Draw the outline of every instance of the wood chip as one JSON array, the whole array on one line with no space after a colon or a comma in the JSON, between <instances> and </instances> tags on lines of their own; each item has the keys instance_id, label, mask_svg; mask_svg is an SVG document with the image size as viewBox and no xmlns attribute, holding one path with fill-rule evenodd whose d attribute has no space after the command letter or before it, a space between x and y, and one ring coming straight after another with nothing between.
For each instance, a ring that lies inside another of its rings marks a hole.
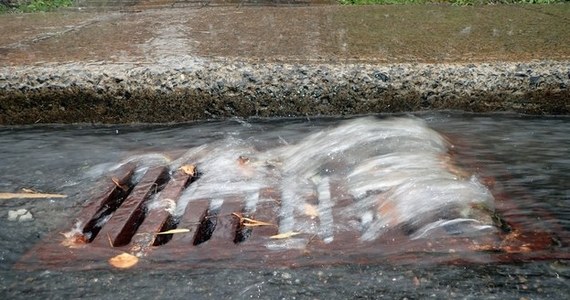
<instances>
[{"instance_id":1,"label":"wood chip","mask_svg":"<svg viewBox=\"0 0 570 300\"><path fill-rule=\"evenodd\" d=\"M0 193L0 199L27 199L54 198L66 198L67 196L68 195L59 194L37 193L33 193L25 192L23 193Z\"/></svg>"},{"instance_id":2,"label":"wood chip","mask_svg":"<svg viewBox=\"0 0 570 300\"><path fill-rule=\"evenodd\" d=\"M113 266L117 268L123 269L130 268L137 264L139 260L137 257L128 253L123 253L111 258L110 258L108 262Z\"/></svg>"},{"instance_id":3,"label":"wood chip","mask_svg":"<svg viewBox=\"0 0 570 300\"><path fill-rule=\"evenodd\" d=\"M183 173L187 175L194 176L195 174L196 169L195 165L189 164L185 165L184 165L179 168Z\"/></svg>"},{"instance_id":4,"label":"wood chip","mask_svg":"<svg viewBox=\"0 0 570 300\"><path fill-rule=\"evenodd\" d=\"M185 229L181 228L179 229L174 229L162 232L156 233L156 235L163 235L172 234L185 233L190 232L190 229Z\"/></svg>"},{"instance_id":5,"label":"wood chip","mask_svg":"<svg viewBox=\"0 0 570 300\"><path fill-rule=\"evenodd\" d=\"M270 235L270 239L285 239L301 234L300 232L295 232L291 231L289 232L283 233L271 236Z\"/></svg>"}]
</instances>

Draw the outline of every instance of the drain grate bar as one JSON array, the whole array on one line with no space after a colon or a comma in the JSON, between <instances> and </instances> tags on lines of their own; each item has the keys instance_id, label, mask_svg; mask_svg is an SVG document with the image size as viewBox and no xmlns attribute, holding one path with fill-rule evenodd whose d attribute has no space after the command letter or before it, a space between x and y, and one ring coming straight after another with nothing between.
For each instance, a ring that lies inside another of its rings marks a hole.
<instances>
[{"instance_id":1,"label":"drain grate bar","mask_svg":"<svg viewBox=\"0 0 570 300\"><path fill-rule=\"evenodd\" d=\"M171 213L176 206L180 196L186 186L190 183L194 176L178 170L172 175L171 179L160 193L160 197L157 201L157 207L148 211L143 222L139 227L131 243L132 244L141 248L140 250L147 249L151 246L156 246L166 244L172 237L172 235L157 235L157 233L176 228L176 222L171 218Z\"/></svg>"},{"instance_id":2,"label":"drain grate bar","mask_svg":"<svg viewBox=\"0 0 570 300\"><path fill-rule=\"evenodd\" d=\"M195 242L201 223L206 219L210 205L208 199L200 199L189 202L185 212L181 218L178 224L177 228L189 229L189 232L184 234L178 234L174 235L168 244L169 246L174 248L181 247L191 247Z\"/></svg>"},{"instance_id":3,"label":"drain grate bar","mask_svg":"<svg viewBox=\"0 0 570 300\"><path fill-rule=\"evenodd\" d=\"M88 240L92 241L101 228L101 220L116 210L131 191L134 185L132 179L136 166L130 163L123 166L111 174L110 180L106 181L102 189L101 197L98 197L99 201L89 201L83 209L76 221L81 226L83 226L82 233L86 236Z\"/></svg>"},{"instance_id":4,"label":"drain grate bar","mask_svg":"<svg viewBox=\"0 0 570 300\"><path fill-rule=\"evenodd\" d=\"M153 194L157 193L163 185L168 179L167 167L156 167L147 171L141 180L136 186L127 198L115 212L109 220L103 227L92 243L99 246L107 245L111 244L114 247L124 246L128 244L144 217L144 204L149 198Z\"/></svg>"}]
</instances>

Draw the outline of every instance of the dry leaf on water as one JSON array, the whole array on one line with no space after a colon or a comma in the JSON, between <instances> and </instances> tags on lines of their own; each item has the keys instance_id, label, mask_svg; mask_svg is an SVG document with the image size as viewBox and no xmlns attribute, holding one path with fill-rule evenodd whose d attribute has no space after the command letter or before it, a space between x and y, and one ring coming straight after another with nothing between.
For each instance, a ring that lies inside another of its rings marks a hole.
<instances>
[{"instance_id":1,"label":"dry leaf on water","mask_svg":"<svg viewBox=\"0 0 570 300\"><path fill-rule=\"evenodd\" d=\"M238 164L238 169L243 176L248 177L248 178L253 176L255 172L255 169L250 162L250 158L249 158L245 156L239 156L237 160Z\"/></svg>"},{"instance_id":2,"label":"dry leaf on water","mask_svg":"<svg viewBox=\"0 0 570 300\"><path fill-rule=\"evenodd\" d=\"M181 229L175 229L169 230L162 232L156 233L156 235L163 235L170 234L185 233L190 232L190 229L185 229L179 228Z\"/></svg>"},{"instance_id":3,"label":"dry leaf on water","mask_svg":"<svg viewBox=\"0 0 570 300\"><path fill-rule=\"evenodd\" d=\"M184 165L179 168L183 173L187 175L194 176L195 174L196 169L195 165L189 164L185 165Z\"/></svg>"},{"instance_id":4,"label":"dry leaf on water","mask_svg":"<svg viewBox=\"0 0 570 300\"><path fill-rule=\"evenodd\" d=\"M109 264L110 264L115 267L118 268L124 269L132 267L138 263L139 259L135 256L128 253L123 253L109 259Z\"/></svg>"},{"instance_id":5,"label":"dry leaf on water","mask_svg":"<svg viewBox=\"0 0 570 300\"><path fill-rule=\"evenodd\" d=\"M270 235L270 239L285 239L301 234L300 232L296 232L290 231L288 232L279 234L271 236Z\"/></svg>"},{"instance_id":6,"label":"dry leaf on water","mask_svg":"<svg viewBox=\"0 0 570 300\"><path fill-rule=\"evenodd\" d=\"M250 227L267 226L275 226L277 225L266 222L261 221L245 217L238 213L233 213L231 214L235 216L240 219L240 224L246 227Z\"/></svg>"}]
</instances>

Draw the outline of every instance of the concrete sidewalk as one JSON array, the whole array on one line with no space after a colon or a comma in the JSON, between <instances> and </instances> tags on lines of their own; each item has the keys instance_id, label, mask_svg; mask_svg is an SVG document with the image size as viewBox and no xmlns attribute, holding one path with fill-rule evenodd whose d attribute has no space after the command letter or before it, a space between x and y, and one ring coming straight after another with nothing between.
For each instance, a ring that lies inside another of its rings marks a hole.
<instances>
[{"instance_id":1,"label":"concrete sidewalk","mask_svg":"<svg viewBox=\"0 0 570 300\"><path fill-rule=\"evenodd\" d=\"M158 9L148 9L143 5L154 1L140 1L139 5L102 12L71 10L42 14L6 14L0 16L0 123L66 122L163 122L234 116L275 116L367 113L437 109L459 109L473 111L514 111L538 114L567 114L570 110L570 4L489 6L464 7L439 5L371 6L306 5L266 6L162 6Z\"/></svg>"}]
</instances>

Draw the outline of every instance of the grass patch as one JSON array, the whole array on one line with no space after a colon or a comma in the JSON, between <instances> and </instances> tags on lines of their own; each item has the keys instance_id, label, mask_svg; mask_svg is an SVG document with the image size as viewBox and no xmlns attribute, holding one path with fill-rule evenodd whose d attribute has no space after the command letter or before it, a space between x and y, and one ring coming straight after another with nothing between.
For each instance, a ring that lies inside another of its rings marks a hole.
<instances>
[{"instance_id":1,"label":"grass patch","mask_svg":"<svg viewBox=\"0 0 570 300\"><path fill-rule=\"evenodd\" d=\"M566 2L570 0L339 0L340 4L351 5L381 4L416 4L439 3L446 3L458 5L475 5L498 4L513 4L517 3L526 4L548 4Z\"/></svg>"},{"instance_id":2,"label":"grass patch","mask_svg":"<svg viewBox=\"0 0 570 300\"><path fill-rule=\"evenodd\" d=\"M20 5L16 7L10 7L2 2L0 0L0 13L13 12L45 12L54 10L58 8L71 6L75 0L33 0L28 3Z\"/></svg>"}]
</instances>

